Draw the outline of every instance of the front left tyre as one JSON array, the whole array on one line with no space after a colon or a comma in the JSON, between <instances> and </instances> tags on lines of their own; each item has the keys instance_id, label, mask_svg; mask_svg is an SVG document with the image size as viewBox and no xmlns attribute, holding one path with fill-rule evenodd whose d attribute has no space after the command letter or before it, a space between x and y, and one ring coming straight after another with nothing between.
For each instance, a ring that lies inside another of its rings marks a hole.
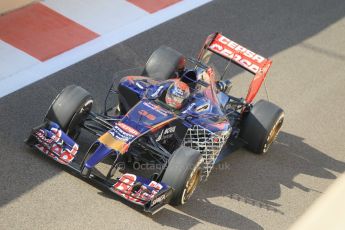
<instances>
[{"instance_id":1,"label":"front left tyre","mask_svg":"<svg viewBox=\"0 0 345 230\"><path fill-rule=\"evenodd\" d=\"M189 200L196 188L201 179L203 158L201 154L197 151L188 147L182 146L176 150L175 150L170 160L167 168L162 179L162 181L173 188L174 190L170 204L176 206L181 205L185 203Z\"/></svg>"}]
</instances>

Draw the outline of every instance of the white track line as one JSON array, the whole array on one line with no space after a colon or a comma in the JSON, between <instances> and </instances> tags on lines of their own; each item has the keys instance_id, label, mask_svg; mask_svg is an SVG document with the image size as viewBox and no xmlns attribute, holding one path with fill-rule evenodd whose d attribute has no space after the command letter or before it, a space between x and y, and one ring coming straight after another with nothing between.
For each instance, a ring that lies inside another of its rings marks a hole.
<instances>
[{"instance_id":1,"label":"white track line","mask_svg":"<svg viewBox=\"0 0 345 230\"><path fill-rule=\"evenodd\" d=\"M41 63L40 61L20 50L1 40L0 41L0 87L2 84L2 79L4 79L11 75L15 74L25 69L30 68L30 67ZM1 94L1 89L0 92Z\"/></svg>"},{"instance_id":2,"label":"white track line","mask_svg":"<svg viewBox=\"0 0 345 230\"><path fill-rule=\"evenodd\" d=\"M148 16L138 21L134 22L102 36L53 58L27 69L4 78L0 80L0 98L17 90L28 85L46 77L58 71L76 63L125 40L143 32L160 24L207 3L213 0L185 0Z\"/></svg>"},{"instance_id":3,"label":"white track line","mask_svg":"<svg viewBox=\"0 0 345 230\"><path fill-rule=\"evenodd\" d=\"M42 3L47 6L68 18L101 35L106 34L115 30L123 26L131 23L149 15L146 11L124 0L73 0L73 4L70 4L71 0L44 0Z\"/></svg>"}]
</instances>

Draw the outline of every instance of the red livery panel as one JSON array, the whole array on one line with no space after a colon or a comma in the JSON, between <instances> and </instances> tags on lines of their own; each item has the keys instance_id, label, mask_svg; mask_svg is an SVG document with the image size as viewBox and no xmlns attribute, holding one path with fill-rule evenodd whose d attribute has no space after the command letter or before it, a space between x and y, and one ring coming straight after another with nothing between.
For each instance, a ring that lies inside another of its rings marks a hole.
<instances>
[{"instance_id":1,"label":"red livery panel","mask_svg":"<svg viewBox=\"0 0 345 230\"><path fill-rule=\"evenodd\" d=\"M233 41L227 38L221 34L217 34L217 35L209 47L210 50L222 56L235 62L251 72L255 74L259 72L259 70L263 68L269 60L253 52Z\"/></svg>"},{"instance_id":2,"label":"red livery panel","mask_svg":"<svg viewBox=\"0 0 345 230\"><path fill-rule=\"evenodd\" d=\"M253 100L261 86L271 65L272 61L242 46L228 38L224 36L220 33L215 33L213 40L209 44L207 48L211 51L225 58L234 62L255 75L253 79L249 88L248 93L246 97L246 101L250 103ZM206 41L206 45L207 43L210 41Z\"/></svg>"}]
</instances>

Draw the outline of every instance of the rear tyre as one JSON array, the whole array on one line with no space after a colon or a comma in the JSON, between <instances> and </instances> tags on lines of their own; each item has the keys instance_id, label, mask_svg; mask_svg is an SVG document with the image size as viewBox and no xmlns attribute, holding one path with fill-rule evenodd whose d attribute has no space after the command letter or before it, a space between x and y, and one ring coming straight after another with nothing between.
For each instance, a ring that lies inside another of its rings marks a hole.
<instances>
[{"instance_id":1,"label":"rear tyre","mask_svg":"<svg viewBox=\"0 0 345 230\"><path fill-rule=\"evenodd\" d=\"M73 138L76 138L80 132L80 124L82 124L91 110L93 104L93 100L89 92L79 86L71 85L63 89L57 96L50 106L44 119L57 123L61 128L61 129Z\"/></svg>"},{"instance_id":2,"label":"rear tyre","mask_svg":"<svg viewBox=\"0 0 345 230\"><path fill-rule=\"evenodd\" d=\"M144 76L147 76L153 79L158 80L166 80L174 76L176 71L183 66L184 66L185 62L185 58L182 54L175 50L169 47L165 46L162 46L156 50L152 53L145 66L143 73Z\"/></svg>"},{"instance_id":3,"label":"rear tyre","mask_svg":"<svg viewBox=\"0 0 345 230\"><path fill-rule=\"evenodd\" d=\"M251 151L258 154L262 154L266 153L273 142L276 138L282 126L284 119L284 113L281 108L274 104L264 100L259 100L253 107L248 114L246 114L242 122L240 135L243 140L247 143L246 148Z\"/></svg>"},{"instance_id":4,"label":"rear tyre","mask_svg":"<svg viewBox=\"0 0 345 230\"><path fill-rule=\"evenodd\" d=\"M191 197L201 179L202 165L203 159L200 153L193 149L183 146L174 151L171 159L162 179L162 181L173 188L174 190L170 204L175 206L183 204Z\"/></svg>"}]
</instances>

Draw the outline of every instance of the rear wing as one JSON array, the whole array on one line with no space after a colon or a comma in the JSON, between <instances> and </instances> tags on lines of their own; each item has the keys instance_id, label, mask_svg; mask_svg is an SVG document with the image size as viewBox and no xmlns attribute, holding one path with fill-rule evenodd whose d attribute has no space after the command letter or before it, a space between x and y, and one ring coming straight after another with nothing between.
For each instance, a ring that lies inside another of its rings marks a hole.
<instances>
[{"instance_id":1,"label":"rear wing","mask_svg":"<svg viewBox=\"0 0 345 230\"><path fill-rule=\"evenodd\" d=\"M255 97L263 82L272 63L272 61L259 55L224 36L220 32L209 35L199 55L198 59L204 62L204 63L208 63L211 55L210 54L214 53L234 63L255 75L250 85L246 98L246 102L251 103Z\"/></svg>"}]
</instances>

